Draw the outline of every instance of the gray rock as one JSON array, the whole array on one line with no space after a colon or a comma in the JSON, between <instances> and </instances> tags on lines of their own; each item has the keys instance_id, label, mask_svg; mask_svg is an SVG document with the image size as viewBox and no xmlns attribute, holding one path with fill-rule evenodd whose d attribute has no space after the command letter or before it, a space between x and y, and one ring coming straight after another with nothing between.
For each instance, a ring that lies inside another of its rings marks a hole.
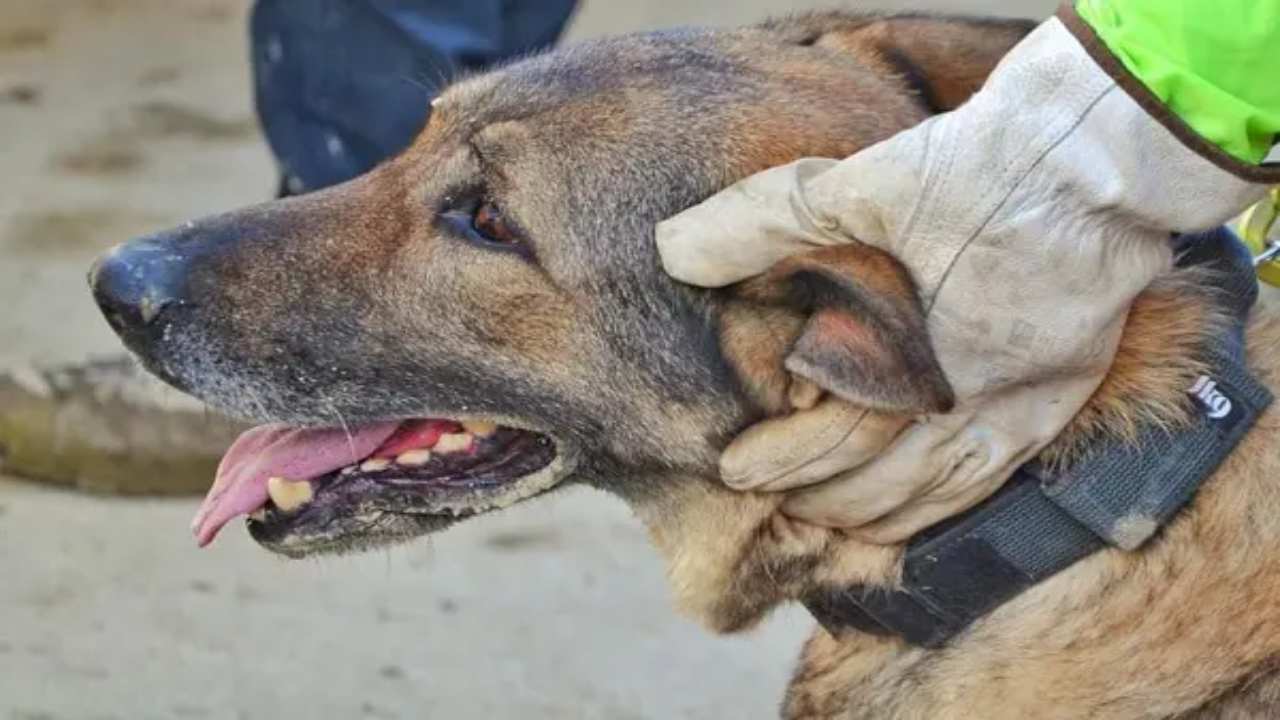
<instances>
[{"instance_id":1,"label":"gray rock","mask_svg":"<svg viewBox=\"0 0 1280 720\"><path fill-rule=\"evenodd\" d=\"M126 357L66 367L48 368L22 366L0 371L0 470L16 476L101 493L133 495L160 495L202 493L210 486L220 456L245 426L209 411L195 400L160 384Z\"/></svg>"}]
</instances>

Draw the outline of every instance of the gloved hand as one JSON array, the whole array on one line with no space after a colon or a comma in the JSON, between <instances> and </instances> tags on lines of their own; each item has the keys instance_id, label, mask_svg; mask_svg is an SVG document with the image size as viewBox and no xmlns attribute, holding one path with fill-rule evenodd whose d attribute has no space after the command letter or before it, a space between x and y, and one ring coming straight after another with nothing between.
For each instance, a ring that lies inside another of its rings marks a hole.
<instances>
[{"instance_id":1,"label":"gloved hand","mask_svg":"<svg viewBox=\"0 0 1280 720\"><path fill-rule=\"evenodd\" d=\"M953 412L901 418L834 398L789 416L765 421L744 432L721 457L722 479L734 488L792 492L783 511L813 523L857 529L853 533L873 542L893 543L983 500L1062 431L1099 385L1114 355L1129 306L1136 295L1171 263L1169 235L1215 227L1264 192L1193 151L1155 120L1097 64L1058 19L1044 23L1008 55L970 102L842 161L805 160L753 176L659 226L656 239L667 271L679 281L716 288L759 274L793 253L844 243L866 243L896 256L914 278L936 355L958 401ZM791 356L787 369L839 394L840 389Z\"/></svg>"}]
</instances>

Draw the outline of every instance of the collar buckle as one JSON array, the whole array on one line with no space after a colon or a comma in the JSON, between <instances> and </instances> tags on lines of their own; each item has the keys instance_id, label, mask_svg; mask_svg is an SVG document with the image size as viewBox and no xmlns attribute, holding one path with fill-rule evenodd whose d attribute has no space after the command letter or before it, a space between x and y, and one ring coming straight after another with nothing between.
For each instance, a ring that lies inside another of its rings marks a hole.
<instances>
[{"instance_id":1,"label":"collar buckle","mask_svg":"<svg viewBox=\"0 0 1280 720\"><path fill-rule=\"evenodd\" d=\"M1270 285L1280 287L1280 221L1280 187L1272 189L1263 200L1248 210L1241 218L1237 227L1242 238L1254 255L1254 263L1259 279Z\"/></svg>"}]
</instances>

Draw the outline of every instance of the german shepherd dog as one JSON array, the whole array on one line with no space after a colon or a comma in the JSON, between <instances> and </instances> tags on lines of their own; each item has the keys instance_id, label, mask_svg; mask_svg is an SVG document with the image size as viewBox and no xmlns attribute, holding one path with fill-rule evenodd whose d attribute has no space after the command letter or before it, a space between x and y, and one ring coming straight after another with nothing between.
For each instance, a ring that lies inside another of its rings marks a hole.
<instances>
[{"instance_id":1,"label":"german shepherd dog","mask_svg":"<svg viewBox=\"0 0 1280 720\"><path fill-rule=\"evenodd\" d=\"M833 586L893 586L903 549L876 546L783 516L778 496L730 492L717 480L717 455L735 432L813 392L789 378L781 362L803 333L825 363L848 362L847 352L905 359L931 353L909 279L896 260L858 248L797 257L762 278L720 292L683 287L663 274L652 242L655 224L753 172L808 156L844 157L964 101L1031 25L1014 21L826 13L734 30L681 30L583 43L457 82L435 101L428 125L407 151L362 178L329 190L207 219L125 244L98 260L90 284L109 322L152 373L219 409L271 425L250 432L230 450L195 528L203 543L239 513L260 545L292 557L375 548L435 532L467 518L578 482L604 488L635 508L667 562L678 605L716 632L742 631L778 605ZM781 711L787 718L1276 717L1280 683L1280 456L1275 447L1280 415L1270 410L1180 517L1140 552L1100 551L1005 604L938 651L912 647L895 638L817 630L806 644ZM1113 371L1086 409L1046 455L1066 458L1085 436L1125 435L1137 421L1175 423L1188 412L1185 391L1200 371L1193 359L1216 321L1205 276L1174 270L1142 295L1131 315ZM828 312L884 314L889 333L852 343L806 321L820 296ZM1257 310L1248 331L1254 373L1271 387L1280 379L1280 356L1257 352L1280 343L1280 321ZM928 400L930 362L895 367L900 393Z\"/></svg>"}]
</instances>

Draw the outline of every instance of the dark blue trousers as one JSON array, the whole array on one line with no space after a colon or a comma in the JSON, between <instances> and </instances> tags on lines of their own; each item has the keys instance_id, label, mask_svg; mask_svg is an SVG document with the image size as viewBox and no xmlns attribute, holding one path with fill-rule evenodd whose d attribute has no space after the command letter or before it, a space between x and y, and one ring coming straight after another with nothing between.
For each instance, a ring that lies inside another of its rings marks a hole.
<instances>
[{"instance_id":1,"label":"dark blue trousers","mask_svg":"<svg viewBox=\"0 0 1280 720\"><path fill-rule=\"evenodd\" d=\"M335 184L357 176L407 146L426 121L430 101L447 81L461 72L477 69L553 45L570 17L577 0L257 0L250 22L256 103L261 122L284 179L282 191L294 194Z\"/></svg>"}]
</instances>

